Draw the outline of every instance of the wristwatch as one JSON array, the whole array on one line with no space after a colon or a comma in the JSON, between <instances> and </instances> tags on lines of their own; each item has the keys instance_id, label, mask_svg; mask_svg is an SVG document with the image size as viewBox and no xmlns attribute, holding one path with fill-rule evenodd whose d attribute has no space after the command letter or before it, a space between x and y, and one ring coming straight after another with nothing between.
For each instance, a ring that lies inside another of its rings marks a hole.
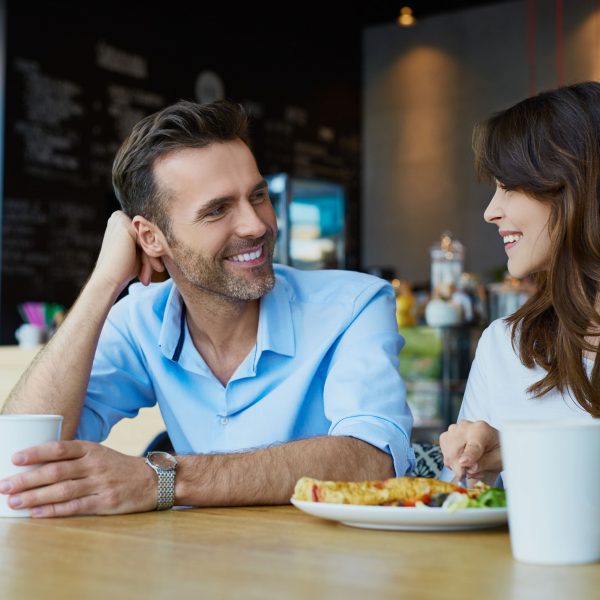
<instances>
[{"instance_id":1,"label":"wristwatch","mask_svg":"<svg viewBox=\"0 0 600 600\"><path fill-rule=\"evenodd\" d=\"M158 479L158 489L156 510L160 511L170 509L174 505L175 491L175 475L178 462L176 458L167 452L159 451L149 451L146 456L146 463L156 472Z\"/></svg>"}]
</instances>

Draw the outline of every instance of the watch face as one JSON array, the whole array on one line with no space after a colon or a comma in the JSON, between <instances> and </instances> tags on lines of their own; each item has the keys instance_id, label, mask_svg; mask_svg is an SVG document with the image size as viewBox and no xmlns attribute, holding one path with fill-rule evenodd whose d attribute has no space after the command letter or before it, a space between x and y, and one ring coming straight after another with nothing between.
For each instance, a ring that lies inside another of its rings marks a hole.
<instances>
[{"instance_id":1,"label":"watch face","mask_svg":"<svg viewBox=\"0 0 600 600\"><path fill-rule=\"evenodd\" d=\"M171 455L165 452L152 452L148 454L148 458L156 467L167 469L175 467L177 464L177 460Z\"/></svg>"}]
</instances>

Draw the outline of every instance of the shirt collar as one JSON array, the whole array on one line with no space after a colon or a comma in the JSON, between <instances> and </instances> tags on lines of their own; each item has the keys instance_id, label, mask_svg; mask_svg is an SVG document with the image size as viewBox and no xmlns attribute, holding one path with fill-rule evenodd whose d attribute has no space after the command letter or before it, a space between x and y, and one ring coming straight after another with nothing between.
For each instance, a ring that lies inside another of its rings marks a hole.
<instances>
[{"instance_id":1,"label":"shirt collar","mask_svg":"<svg viewBox=\"0 0 600 600\"><path fill-rule=\"evenodd\" d=\"M267 294L261 299L257 337L257 359L263 351L269 350L287 356L295 356L295 338L292 314L291 301L292 291L284 280L277 278L273 290ZM159 337L159 345L164 356L171 360L178 361L185 337L185 306L181 296L175 285L173 284L167 300Z\"/></svg>"},{"instance_id":2,"label":"shirt collar","mask_svg":"<svg viewBox=\"0 0 600 600\"><path fill-rule=\"evenodd\" d=\"M185 334L185 308L180 294L175 285L173 283L167 300L159 336L159 345L164 356L171 360L177 360L181 351Z\"/></svg>"},{"instance_id":3,"label":"shirt collar","mask_svg":"<svg viewBox=\"0 0 600 600\"><path fill-rule=\"evenodd\" d=\"M291 305L292 297L292 291L286 281L277 277L274 289L261 299L257 337L257 359L263 351L268 350L287 356L295 356L295 336Z\"/></svg>"}]
</instances>

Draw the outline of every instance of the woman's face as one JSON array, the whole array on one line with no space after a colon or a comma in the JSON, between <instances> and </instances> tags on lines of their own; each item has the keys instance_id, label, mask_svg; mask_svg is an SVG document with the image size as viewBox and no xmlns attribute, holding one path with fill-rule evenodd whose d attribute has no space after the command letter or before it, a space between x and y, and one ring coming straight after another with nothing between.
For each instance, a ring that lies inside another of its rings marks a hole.
<instances>
[{"instance_id":1,"label":"woman's face","mask_svg":"<svg viewBox=\"0 0 600 600\"><path fill-rule=\"evenodd\" d=\"M498 184L494 195L484 213L484 219L489 223L497 225L499 233L503 240L508 259L507 267L510 274L515 277L522 278L532 273L546 269L550 251L550 238L548 228L548 223L551 211L549 204L543 203L519 191L511 191L504 189Z\"/></svg>"}]
</instances>

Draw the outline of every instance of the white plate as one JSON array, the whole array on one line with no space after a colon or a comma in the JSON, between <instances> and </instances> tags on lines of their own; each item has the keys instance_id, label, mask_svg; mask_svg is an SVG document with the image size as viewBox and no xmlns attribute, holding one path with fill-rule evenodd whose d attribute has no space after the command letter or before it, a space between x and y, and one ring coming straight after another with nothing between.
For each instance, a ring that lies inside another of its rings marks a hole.
<instances>
[{"instance_id":1,"label":"white plate","mask_svg":"<svg viewBox=\"0 0 600 600\"><path fill-rule=\"evenodd\" d=\"M477 529L493 527L504 525L507 521L507 508L480 508L464 509L453 512L440 508L425 508L378 506L370 506L299 501L292 498L291 503L301 510L313 516L336 521L350 526L375 529L406 530L414 530L419 531Z\"/></svg>"}]
</instances>

